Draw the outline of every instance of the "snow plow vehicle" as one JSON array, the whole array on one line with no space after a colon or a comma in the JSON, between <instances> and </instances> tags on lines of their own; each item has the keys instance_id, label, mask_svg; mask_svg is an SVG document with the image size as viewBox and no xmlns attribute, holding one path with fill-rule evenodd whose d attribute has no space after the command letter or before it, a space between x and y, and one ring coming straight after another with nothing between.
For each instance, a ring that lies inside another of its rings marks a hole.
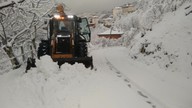
<instances>
[{"instance_id":1,"label":"snow plow vehicle","mask_svg":"<svg viewBox=\"0 0 192 108\"><path fill-rule=\"evenodd\" d=\"M76 63L74 62L82 63L84 64L86 68L93 67L92 57L88 57L88 50L87 43L90 42L91 37L90 39L91 34L87 18L82 18L78 17L75 15L67 15L64 13L64 9L62 5L58 5L56 9L57 9L57 13L56 13L50 18L48 22L49 22L47 29L48 33L48 37L47 40L42 40L39 44L37 55L38 59L42 56L46 55L50 55L53 61L58 63L59 67L66 62L72 64Z\"/></svg>"}]
</instances>

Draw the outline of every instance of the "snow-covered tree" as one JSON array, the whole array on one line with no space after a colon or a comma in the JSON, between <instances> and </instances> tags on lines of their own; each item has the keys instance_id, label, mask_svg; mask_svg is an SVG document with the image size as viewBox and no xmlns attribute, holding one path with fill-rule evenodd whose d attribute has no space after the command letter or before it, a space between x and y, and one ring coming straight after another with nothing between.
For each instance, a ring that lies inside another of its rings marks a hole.
<instances>
[{"instance_id":1,"label":"snow-covered tree","mask_svg":"<svg viewBox=\"0 0 192 108\"><path fill-rule=\"evenodd\" d=\"M19 67L19 62L16 57L13 50L13 46L15 46L22 45L24 42L29 41L32 43L33 43L34 48L36 47L35 45L36 31L37 27L39 27L41 23L43 15L47 13L47 10L49 10L51 5L53 7L52 3L50 1L46 0L24 0L26 1L19 2L15 2L11 4L4 6L0 6L0 42L2 42L2 46L1 47L7 54L10 59L13 66L15 68Z\"/></svg>"}]
</instances>

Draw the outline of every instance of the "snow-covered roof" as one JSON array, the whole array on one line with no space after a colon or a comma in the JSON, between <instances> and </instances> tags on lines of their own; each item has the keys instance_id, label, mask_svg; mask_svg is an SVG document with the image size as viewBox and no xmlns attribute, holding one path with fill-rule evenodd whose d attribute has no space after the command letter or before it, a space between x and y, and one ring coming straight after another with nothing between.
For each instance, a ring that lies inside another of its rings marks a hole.
<instances>
[{"instance_id":1,"label":"snow-covered roof","mask_svg":"<svg viewBox=\"0 0 192 108\"><path fill-rule=\"evenodd\" d=\"M98 33L98 35L103 35L116 34L121 34L121 35L125 33L121 31L113 30L110 29L102 33Z\"/></svg>"},{"instance_id":2,"label":"snow-covered roof","mask_svg":"<svg viewBox=\"0 0 192 108\"><path fill-rule=\"evenodd\" d=\"M113 9L121 9L123 7L116 7Z\"/></svg>"}]
</instances>

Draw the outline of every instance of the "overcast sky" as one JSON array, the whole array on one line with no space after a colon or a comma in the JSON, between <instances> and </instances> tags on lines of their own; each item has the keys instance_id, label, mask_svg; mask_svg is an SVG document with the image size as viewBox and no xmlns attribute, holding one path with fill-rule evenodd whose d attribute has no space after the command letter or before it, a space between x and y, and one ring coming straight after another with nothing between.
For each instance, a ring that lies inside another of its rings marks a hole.
<instances>
[{"instance_id":1,"label":"overcast sky","mask_svg":"<svg viewBox=\"0 0 192 108\"><path fill-rule=\"evenodd\" d=\"M130 1L134 1L132 0L64 0L64 1L62 0L68 7L69 8L75 13L93 12L98 11L107 10L111 10L113 7L122 5L129 2Z\"/></svg>"}]
</instances>

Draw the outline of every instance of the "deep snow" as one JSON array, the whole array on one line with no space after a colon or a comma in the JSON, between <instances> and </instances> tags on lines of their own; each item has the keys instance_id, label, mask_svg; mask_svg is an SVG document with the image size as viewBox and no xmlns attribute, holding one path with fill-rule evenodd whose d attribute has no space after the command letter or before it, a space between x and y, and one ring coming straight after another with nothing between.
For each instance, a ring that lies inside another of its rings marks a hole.
<instances>
[{"instance_id":1,"label":"deep snow","mask_svg":"<svg viewBox=\"0 0 192 108\"><path fill-rule=\"evenodd\" d=\"M165 14L163 18L152 27L152 31L146 31L144 38L139 34L135 36L127 48L123 47L97 48L97 46L91 46L91 54L94 59L94 70L87 69L81 64L69 65L71 64L65 64L59 69L56 63L52 62L49 56L42 57L41 60L37 60L38 67L31 69L28 73L24 73L25 67L0 75L0 107L3 108L91 108L125 108L129 107L134 108L192 108L192 70L192 39L191 35L192 27L192 14L186 15L189 10L184 8L192 4L185 4L176 11ZM141 52L142 47L145 51Z\"/></svg>"},{"instance_id":2,"label":"deep snow","mask_svg":"<svg viewBox=\"0 0 192 108\"><path fill-rule=\"evenodd\" d=\"M3 75L0 79L0 86L4 88L0 89L0 102L1 107L6 108L22 108L26 107L31 108L65 108L65 107L70 108L91 108L89 107L96 108L102 108L106 107L115 108L119 107L126 108L129 106L137 108L139 107L148 108L151 106L143 100L140 96L129 88L124 80L119 79L114 72L110 70L106 63L105 57L100 57L100 51L94 54L96 58L101 58L95 61L95 70L86 69L82 64L76 64L72 66L68 64L65 64L59 69L57 65L51 61L51 57L47 56L42 57L40 61L37 61L38 68L32 69L25 74L23 73L24 69L20 69Z\"/></svg>"},{"instance_id":3,"label":"deep snow","mask_svg":"<svg viewBox=\"0 0 192 108\"><path fill-rule=\"evenodd\" d=\"M148 66L144 64L134 61L129 57L127 48L123 47L114 47L112 48L108 48L100 49L92 51L92 55L94 56L94 64L95 68L93 70L87 69L81 64L69 65L71 64L65 64L59 69L56 63L52 62L51 58L47 56L42 57L41 60L37 60L38 67L31 69L28 73L24 73L24 68L19 69L5 74L0 76L0 106L4 108L56 108L54 107L61 108L91 108L104 108L108 107L113 108L125 108L129 107L136 108L182 108L189 108L192 106L191 104L192 96L190 95L192 90L192 86L191 85L192 79L188 79L176 73L168 73L161 69L156 66Z\"/></svg>"}]
</instances>

